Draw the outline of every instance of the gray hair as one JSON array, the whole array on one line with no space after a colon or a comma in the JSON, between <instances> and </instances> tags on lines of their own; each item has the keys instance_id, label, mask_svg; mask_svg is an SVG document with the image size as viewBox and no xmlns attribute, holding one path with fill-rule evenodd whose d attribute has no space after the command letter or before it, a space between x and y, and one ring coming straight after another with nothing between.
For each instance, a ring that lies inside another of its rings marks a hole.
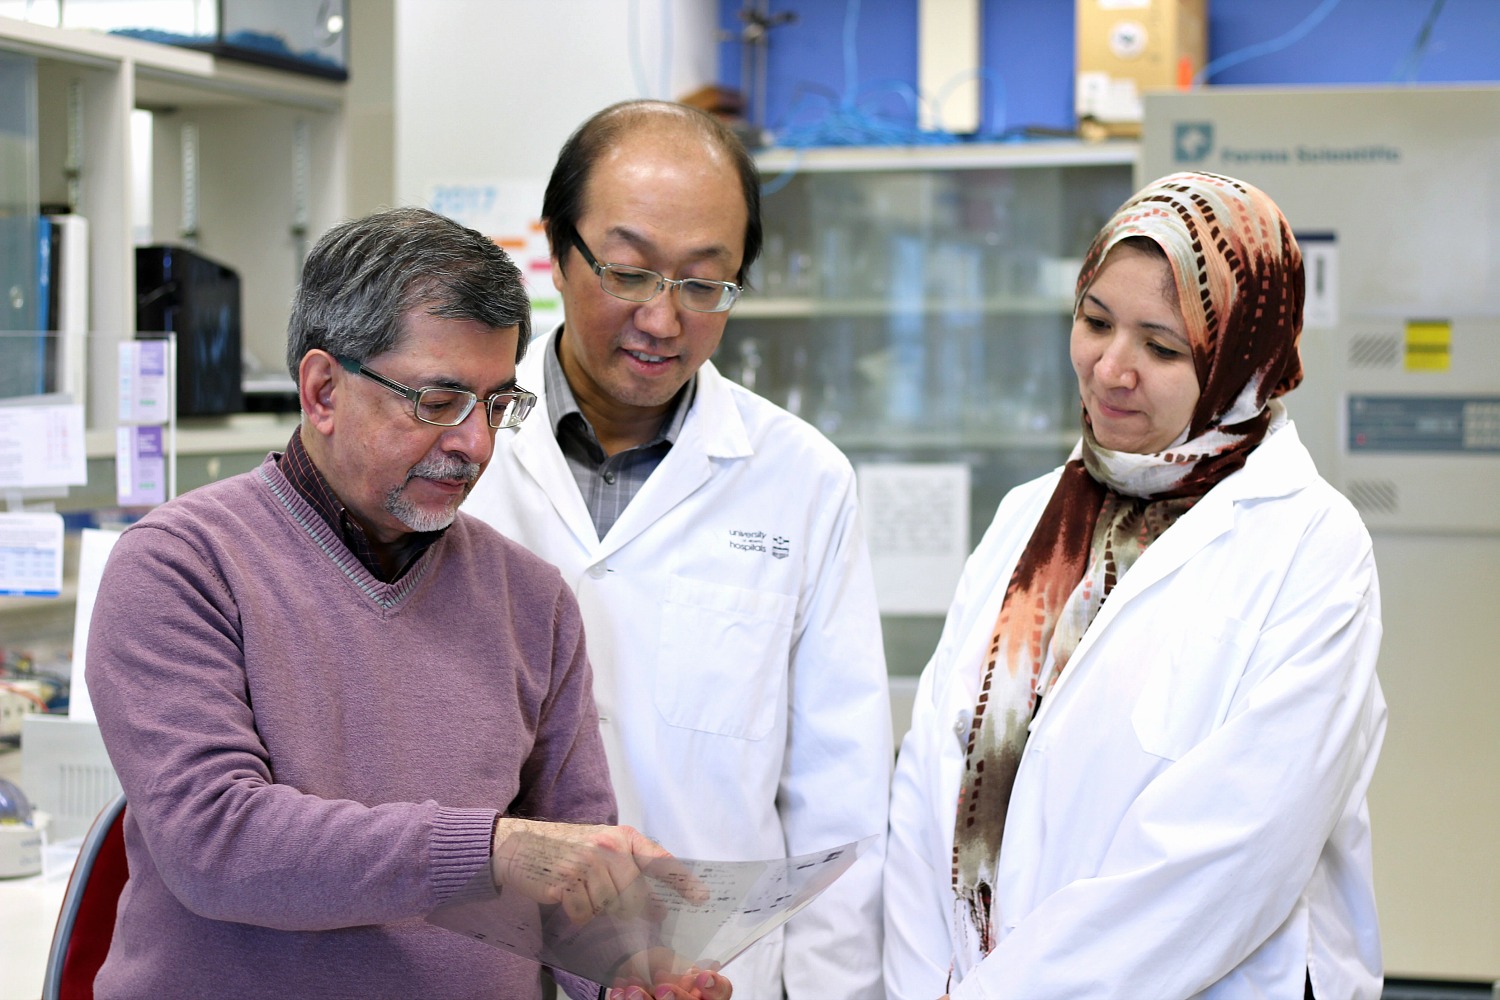
<instances>
[{"instance_id":1,"label":"gray hair","mask_svg":"<svg viewBox=\"0 0 1500 1000\"><path fill-rule=\"evenodd\" d=\"M490 239L443 216L422 208L397 208L336 225L318 240L305 262L288 323L287 366L295 382L301 361L308 351L316 349L362 361L397 347L404 334L404 317L415 308L423 308L432 316L472 320L494 329L518 327L517 362L524 355L531 333L530 306L521 272L507 254Z\"/></svg>"}]
</instances>

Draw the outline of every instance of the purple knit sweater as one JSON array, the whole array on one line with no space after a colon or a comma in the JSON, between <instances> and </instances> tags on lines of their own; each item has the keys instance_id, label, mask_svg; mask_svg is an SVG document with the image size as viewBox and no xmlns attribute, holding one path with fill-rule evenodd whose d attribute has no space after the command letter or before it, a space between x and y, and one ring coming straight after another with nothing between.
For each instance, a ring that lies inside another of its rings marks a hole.
<instances>
[{"instance_id":1,"label":"purple knit sweater","mask_svg":"<svg viewBox=\"0 0 1500 1000\"><path fill-rule=\"evenodd\" d=\"M577 605L555 569L463 513L398 582L388 585L370 575L278 471L272 455L259 469L189 493L157 509L122 535L110 556L96 604L88 648L87 681L107 748L128 799L126 842L130 871L109 956L96 982L100 999L158 997L526 998L538 994L538 966L420 919L487 866L492 824L498 813L554 820L615 821ZM565 982L569 992L593 995L581 983Z\"/></svg>"}]
</instances>

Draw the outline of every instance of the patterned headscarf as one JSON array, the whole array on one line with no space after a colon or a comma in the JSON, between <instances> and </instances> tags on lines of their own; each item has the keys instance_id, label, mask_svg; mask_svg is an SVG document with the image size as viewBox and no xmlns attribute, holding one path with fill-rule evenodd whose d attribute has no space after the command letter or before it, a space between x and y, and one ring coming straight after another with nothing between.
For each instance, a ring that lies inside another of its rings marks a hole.
<instances>
[{"instance_id":1,"label":"patterned headscarf","mask_svg":"<svg viewBox=\"0 0 1500 1000\"><path fill-rule=\"evenodd\" d=\"M1084 409L1083 434L1010 579L982 668L982 684L968 740L955 829L953 883L958 902L957 925L969 940L957 943L955 958L965 969L994 949L993 887L1008 804L1031 719L1108 595L1143 551L1214 485L1243 466L1247 456L1285 416L1278 397L1295 387L1303 377L1298 350L1304 295L1302 258L1289 225L1269 196L1243 181L1208 173L1180 173L1161 178L1134 194L1094 237L1077 281L1074 316L1113 246L1133 237L1146 237L1160 246L1169 260L1201 394L1186 429L1165 451L1154 454L1116 453L1097 444Z\"/></svg>"}]
</instances>

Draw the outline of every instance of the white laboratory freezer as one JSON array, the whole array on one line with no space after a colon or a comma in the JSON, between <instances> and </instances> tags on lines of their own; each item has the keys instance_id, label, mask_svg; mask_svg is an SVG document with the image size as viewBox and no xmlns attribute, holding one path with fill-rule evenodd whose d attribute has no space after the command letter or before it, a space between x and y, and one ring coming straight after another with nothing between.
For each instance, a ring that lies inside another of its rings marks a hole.
<instances>
[{"instance_id":1,"label":"white laboratory freezer","mask_svg":"<svg viewBox=\"0 0 1500 1000\"><path fill-rule=\"evenodd\" d=\"M1355 503L1373 535L1383 600L1384 637L1378 670L1389 706L1389 729L1371 794L1377 893L1388 976L1500 980L1500 577L1500 86L1405 86L1350 88L1214 88L1147 95L1137 185L1177 170L1204 170L1240 177L1262 188L1281 206L1305 250L1309 302L1302 344L1306 382L1286 398L1288 408L1324 476Z\"/></svg>"}]
</instances>

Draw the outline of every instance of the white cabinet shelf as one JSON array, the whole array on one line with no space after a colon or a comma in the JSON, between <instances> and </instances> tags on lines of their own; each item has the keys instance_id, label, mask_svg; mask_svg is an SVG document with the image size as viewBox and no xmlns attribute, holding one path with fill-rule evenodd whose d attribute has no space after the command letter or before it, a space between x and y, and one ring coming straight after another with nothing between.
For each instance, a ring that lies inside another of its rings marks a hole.
<instances>
[{"instance_id":1,"label":"white cabinet shelf","mask_svg":"<svg viewBox=\"0 0 1500 1000\"><path fill-rule=\"evenodd\" d=\"M176 430L176 447L178 456L220 456L232 454L262 456L267 452L284 448L299 420L296 414L238 414L226 417L186 418L179 420ZM109 459L115 456L115 434L108 430L87 431L85 443L86 457L90 459Z\"/></svg>"},{"instance_id":2,"label":"white cabinet shelf","mask_svg":"<svg viewBox=\"0 0 1500 1000\"><path fill-rule=\"evenodd\" d=\"M815 173L855 174L865 172L916 171L934 173L968 170L1019 169L1052 169L1084 166L1133 166L1140 154L1137 142L1087 142L1068 139L993 144L960 142L918 146L832 147L809 149L769 149L756 155L757 163L768 183L775 183L778 174Z\"/></svg>"},{"instance_id":3,"label":"white cabinet shelf","mask_svg":"<svg viewBox=\"0 0 1500 1000\"><path fill-rule=\"evenodd\" d=\"M960 460L965 456L1000 451L1015 453L1041 452L1055 465L1054 456L1069 451L1080 438L1077 429L1043 428L1032 432L1005 432L948 430L906 431L899 430L867 435L854 431L836 433L835 438L844 450L877 456L883 453L907 454L912 453L945 453ZM993 506L986 514L993 514Z\"/></svg>"},{"instance_id":4,"label":"white cabinet shelf","mask_svg":"<svg viewBox=\"0 0 1500 1000\"><path fill-rule=\"evenodd\" d=\"M36 112L33 170L40 204L66 204L89 221L89 327L104 339L127 337L135 332L136 299L134 249L138 225L149 222L150 242L184 245L235 270L241 278L243 348L263 369L281 371L287 310L307 246L345 214L345 95L341 83L236 62L196 51L81 30L54 28L0 17L0 52L34 60ZM135 164L150 163L150 220L133 219ZM136 109L152 112L150 150L136 149L131 120ZM108 414L90 413L90 427L108 427Z\"/></svg>"},{"instance_id":5,"label":"white cabinet shelf","mask_svg":"<svg viewBox=\"0 0 1500 1000\"><path fill-rule=\"evenodd\" d=\"M926 299L894 307L890 300L875 298L841 299L818 299L807 297L763 297L750 290L735 307L734 316L738 319L770 320L838 316L886 316L898 311L915 312L927 315L965 311L984 316L1025 315L1067 315L1072 307L1071 299L1045 295L987 297L973 300L943 301Z\"/></svg>"}]
</instances>

